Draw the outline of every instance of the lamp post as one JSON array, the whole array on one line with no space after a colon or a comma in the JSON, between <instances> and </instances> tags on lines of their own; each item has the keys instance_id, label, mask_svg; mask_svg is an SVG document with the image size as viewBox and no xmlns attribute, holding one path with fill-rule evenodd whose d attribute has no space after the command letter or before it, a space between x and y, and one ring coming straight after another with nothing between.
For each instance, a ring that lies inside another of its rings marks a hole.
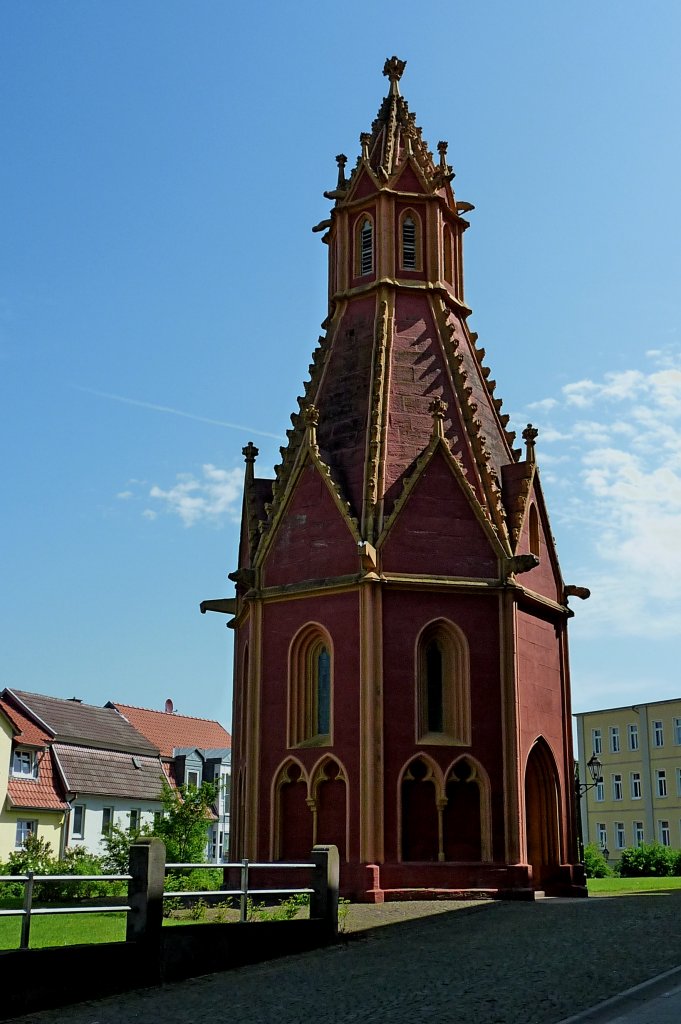
<instances>
[{"instance_id":1,"label":"lamp post","mask_svg":"<svg viewBox=\"0 0 681 1024\"><path fill-rule=\"evenodd\" d=\"M578 851L579 861L583 864L584 858L584 852L581 809L581 799L588 791L596 787L602 780L602 771L603 767L602 763L594 751L586 764L591 779L591 783L582 783L579 778L578 766L575 775L575 793L577 805L578 833Z\"/></svg>"}]
</instances>

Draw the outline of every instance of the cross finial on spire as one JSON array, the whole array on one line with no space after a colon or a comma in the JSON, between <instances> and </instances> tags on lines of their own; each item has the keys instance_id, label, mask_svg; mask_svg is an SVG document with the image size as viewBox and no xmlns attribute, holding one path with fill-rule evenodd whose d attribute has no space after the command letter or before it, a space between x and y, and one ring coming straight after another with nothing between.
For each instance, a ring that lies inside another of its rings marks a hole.
<instances>
[{"instance_id":1,"label":"cross finial on spire","mask_svg":"<svg viewBox=\"0 0 681 1024\"><path fill-rule=\"evenodd\" d=\"M436 396L429 404L429 411L433 419L433 437L439 437L444 438L444 419L448 407L446 402L440 396Z\"/></svg>"},{"instance_id":2,"label":"cross finial on spire","mask_svg":"<svg viewBox=\"0 0 681 1024\"><path fill-rule=\"evenodd\" d=\"M249 441L247 445L241 450L246 463L251 465L254 464L255 460L259 453L259 449L254 445L252 441Z\"/></svg>"},{"instance_id":3,"label":"cross finial on spire","mask_svg":"<svg viewBox=\"0 0 681 1024\"><path fill-rule=\"evenodd\" d=\"M385 61L383 71L383 75L389 78L391 85L391 93L399 95L399 89L398 84L403 74L407 62L401 60L395 56L393 56Z\"/></svg>"},{"instance_id":4,"label":"cross finial on spire","mask_svg":"<svg viewBox=\"0 0 681 1024\"><path fill-rule=\"evenodd\" d=\"M526 444L526 461L530 463L535 463L535 442L539 432L531 423L528 423L526 428L522 433L522 437Z\"/></svg>"}]
</instances>

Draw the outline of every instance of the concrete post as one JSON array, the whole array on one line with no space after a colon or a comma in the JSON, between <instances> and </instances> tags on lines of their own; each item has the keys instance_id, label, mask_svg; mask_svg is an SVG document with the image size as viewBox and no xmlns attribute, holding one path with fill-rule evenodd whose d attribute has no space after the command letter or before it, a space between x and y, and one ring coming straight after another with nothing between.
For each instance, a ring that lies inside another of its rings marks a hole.
<instances>
[{"instance_id":1,"label":"concrete post","mask_svg":"<svg viewBox=\"0 0 681 1024\"><path fill-rule=\"evenodd\" d=\"M312 882L313 891L310 901L310 919L322 919L326 923L328 938L333 941L338 935L339 862L338 848L334 845L316 845L312 851L311 858L315 865Z\"/></svg>"},{"instance_id":2,"label":"concrete post","mask_svg":"<svg viewBox=\"0 0 681 1024\"><path fill-rule=\"evenodd\" d=\"M126 941L144 944L149 952L159 954L163 913L163 895L165 876L165 862L166 854L164 842L156 838L138 840L130 849L129 872L132 877L128 884L128 903L131 908L127 917Z\"/></svg>"}]
</instances>

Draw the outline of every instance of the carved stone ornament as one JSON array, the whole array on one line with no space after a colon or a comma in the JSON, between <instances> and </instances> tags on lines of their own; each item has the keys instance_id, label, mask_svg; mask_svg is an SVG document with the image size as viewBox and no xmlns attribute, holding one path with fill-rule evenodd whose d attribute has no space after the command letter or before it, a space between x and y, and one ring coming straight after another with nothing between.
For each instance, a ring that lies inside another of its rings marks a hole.
<instances>
[{"instance_id":1,"label":"carved stone ornament","mask_svg":"<svg viewBox=\"0 0 681 1024\"><path fill-rule=\"evenodd\" d=\"M401 78L406 67L407 62L401 60L395 56L391 56L393 57L386 59L383 70L383 75L389 78L391 82L398 82Z\"/></svg>"},{"instance_id":2,"label":"carved stone ornament","mask_svg":"<svg viewBox=\"0 0 681 1024\"><path fill-rule=\"evenodd\" d=\"M259 449L250 440L247 445L241 450L247 464L253 464L259 454Z\"/></svg>"},{"instance_id":3,"label":"carved stone ornament","mask_svg":"<svg viewBox=\"0 0 681 1024\"><path fill-rule=\"evenodd\" d=\"M531 423L528 423L526 428L522 433L522 437L526 444L527 456L527 462L535 462L535 442L539 432Z\"/></svg>"}]
</instances>

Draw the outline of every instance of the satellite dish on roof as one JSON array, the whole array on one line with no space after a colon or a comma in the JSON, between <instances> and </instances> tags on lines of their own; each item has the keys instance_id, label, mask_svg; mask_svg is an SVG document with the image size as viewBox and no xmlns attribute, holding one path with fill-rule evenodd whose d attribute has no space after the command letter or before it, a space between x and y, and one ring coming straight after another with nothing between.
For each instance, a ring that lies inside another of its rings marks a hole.
<instances>
[{"instance_id":1,"label":"satellite dish on roof","mask_svg":"<svg viewBox=\"0 0 681 1024\"><path fill-rule=\"evenodd\" d=\"M174 705L172 699L168 698L165 702L165 713L170 714L174 714Z\"/></svg>"}]
</instances>

